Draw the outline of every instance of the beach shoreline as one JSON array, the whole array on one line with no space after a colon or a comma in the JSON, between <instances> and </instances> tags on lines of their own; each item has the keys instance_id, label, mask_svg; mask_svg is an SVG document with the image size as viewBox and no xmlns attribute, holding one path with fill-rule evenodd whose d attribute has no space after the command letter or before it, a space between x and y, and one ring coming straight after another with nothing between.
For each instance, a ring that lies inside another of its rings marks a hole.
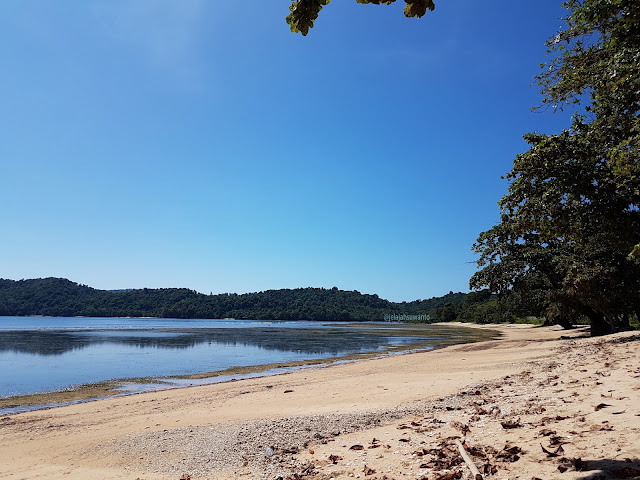
<instances>
[{"instance_id":1,"label":"beach shoreline","mask_svg":"<svg viewBox=\"0 0 640 480\"><path fill-rule=\"evenodd\" d=\"M137 478L147 480L186 477L197 479L251 478L370 479L437 479L449 472L467 474L446 442L456 436L467 441L467 447L484 446L497 450L486 457L473 457L479 465L483 460L497 469L497 478L556 478L560 467L567 469L561 478L593 478L576 469L576 457L592 466L588 473L616 471L639 469L640 409L635 402L640 386L638 335L636 331L597 339L585 338L585 330L564 331L554 327L490 325L473 327L494 329L504 334L500 340L453 346L437 350L306 369L275 376L141 394L7 416L0 419L1 478ZM538 444L550 449L549 439L559 436L566 454L548 457ZM517 461L507 462L499 455L507 444L520 448ZM435 462L450 455L449 464ZM503 422L514 422L513 428L503 427ZM545 428L555 434L540 435ZM609 406L595 410L601 402Z\"/></svg>"},{"instance_id":2,"label":"beach shoreline","mask_svg":"<svg viewBox=\"0 0 640 480\"><path fill-rule=\"evenodd\" d=\"M490 331L469 328L453 327L449 324L409 324L393 323L375 324L347 323L339 326L356 327L364 327L364 334L380 329L400 330L403 336L417 337L414 343L394 345L388 344L379 350L348 353L335 356L309 359L280 361L275 363L235 366L213 371L194 371L189 374L115 378L106 377L90 383L73 385L61 389L8 396L0 396L0 415L9 415L33 410L46 409L114 397L176 388L242 380L255 377L276 375L297 369L370 359L384 356L426 351L458 343L471 343L495 338ZM162 332L177 332L181 333L200 332L208 328L159 328L154 330ZM72 328L63 331L74 331ZM446 333L453 334L449 338ZM143 329L128 329L134 331Z\"/></svg>"}]
</instances>

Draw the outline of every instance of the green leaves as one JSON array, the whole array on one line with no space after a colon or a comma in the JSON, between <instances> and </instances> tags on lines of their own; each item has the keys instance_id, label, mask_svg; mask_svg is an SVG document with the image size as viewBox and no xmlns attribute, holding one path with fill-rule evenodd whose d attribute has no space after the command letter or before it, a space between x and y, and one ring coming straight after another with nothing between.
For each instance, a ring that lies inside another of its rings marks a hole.
<instances>
[{"instance_id":1,"label":"green leaves","mask_svg":"<svg viewBox=\"0 0 640 480\"><path fill-rule=\"evenodd\" d=\"M289 8L291 12L286 18L287 23L290 25L291 32L296 33L300 33L305 37L308 33L309 29L313 27L316 19L323 6L328 4L331 0L299 0L293 2Z\"/></svg>"},{"instance_id":2,"label":"green leaves","mask_svg":"<svg viewBox=\"0 0 640 480\"><path fill-rule=\"evenodd\" d=\"M500 202L501 224L480 235L473 249L480 255L478 265L482 269L471 278L472 288L489 287L493 292L505 294L521 291L533 282L546 293L548 317L567 318L587 317L592 323L592 333L609 333L628 326L628 317L640 314L640 224L640 167L639 162L640 128L640 4L635 0L569 0L564 4L569 10L566 29L547 42L552 58L538 78L544 98L542 102L557 105L588 102L585 108L587 114L574 116L571 127L557 135L525 134L530 149L515 159L513 168L506 177L511 182L507 194Z\"/></svg>"},{"instance_id":3,"label":"green leaves","mask_svg":"<svg viewBox=\"0 0 640 480\"><path fill-rule=\"evenodd\" d=\"M416 17L420 18L426 13L427 9L431 11L435 10L435 3L431 0L424 0L414 1L404 0L407 4L404 9L405 17Z\"/></svg>"},{"instance_id":4,"label":"green leaves","mask_svg":"<svg viewBox=\"0 0 640 480\"><path fill-rule=\"evenodd\" d=\"M313 28L315 22L323 6L328 4L331 0L294 0L289 8L291 12L286 18L292 32L295 33L300 33L305 37L308 33L310 28ZM436 8L433 0L405 0L406 5L404 9L404 13L406 17L421 17L426 13L427 9L432 11ZM395 2L395 0L355 0L362 4L389 5Z\"/></svg>"},{"instance_id":5,"label":"green leaves","mask_svg":"<svg viewBox=\"0 0 640 480\"><path fill-rule=\"evenodd\" d=\"M432 11L436 8L433 0L405 0L406 5L404 9L404 13L406 17L422 17L426 13L427 9ZM389 5L395 2L395 0L357 0L358 3L367 4L374 4L378 5L382 4Z\"/></svg>"}]
</instances>

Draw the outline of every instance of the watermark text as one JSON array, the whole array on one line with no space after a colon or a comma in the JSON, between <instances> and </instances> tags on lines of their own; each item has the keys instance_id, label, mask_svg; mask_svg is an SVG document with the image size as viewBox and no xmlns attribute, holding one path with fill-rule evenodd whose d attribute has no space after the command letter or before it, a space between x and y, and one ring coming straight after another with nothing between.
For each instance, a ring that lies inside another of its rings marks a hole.
<instances>
[{"instance_id":1,"label":"watermark text","mask_svg":"<svg viewBox=\"0 0 640 480\"><path fill-rule=\"evenodd\" d=\"M395 321L399 322L408 321L419 321L426 322L430 321L430 315L418 315L396 314L384 314L384 321Z\"/></svg>"}]
</instances>

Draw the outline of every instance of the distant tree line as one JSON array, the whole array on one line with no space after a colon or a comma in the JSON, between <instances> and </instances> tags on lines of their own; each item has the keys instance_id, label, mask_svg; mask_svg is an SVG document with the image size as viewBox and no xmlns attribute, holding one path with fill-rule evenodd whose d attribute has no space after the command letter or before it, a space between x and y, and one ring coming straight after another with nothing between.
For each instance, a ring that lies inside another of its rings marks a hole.
<instances>
[{"instance_id":1,"label":"distant tree line","mask_svg":"<svg viewBox=\"0 0 640 480\"><path fill-rule=\"evenodd\" d=\"M514 309L498 305L498 300L486 290L468 294L451 292L445 296L409 302L391 302L376 295L363 294L357 291L346 291L335 288L308 288L269 290L257 293L208 295L184 288L119 290L109 291L96 289L61 278L18 280L0 279L0 316L33 316L139 317L220 319L225 318L277 320L348 321L382 321L385 315L399 314L429 316L431 322L460 320L487 323L514 320Z\"/></svg>"}]
</instances>

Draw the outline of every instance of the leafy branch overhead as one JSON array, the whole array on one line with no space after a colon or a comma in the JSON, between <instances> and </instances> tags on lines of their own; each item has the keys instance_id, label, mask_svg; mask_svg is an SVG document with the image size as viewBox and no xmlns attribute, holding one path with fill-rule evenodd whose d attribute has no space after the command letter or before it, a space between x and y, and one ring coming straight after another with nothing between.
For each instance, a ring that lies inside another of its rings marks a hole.
<instances>
[{"instance_id":1,"label":"leafy branch overhead","mask_svg":"<svg viewBox=\"0 0 640 480\"><path fill-rule=\"evenodd\" d=\"M300 33L305 37L308 33L309 29L314 27L314 23L323 7L331 2L331 0L295 0L289 8L291 12L286 18L287 23L289 24L292 32L296 33ZM406 5L404 9L404 13L406 17L421 17L426 13L427 9L432 11L436 8L433 0L405 0ZM395 2L395 0L355 0L359 3L364 4L374 4L378 5L382 4L389 5Z\"/></svg>"}]
</instances>

